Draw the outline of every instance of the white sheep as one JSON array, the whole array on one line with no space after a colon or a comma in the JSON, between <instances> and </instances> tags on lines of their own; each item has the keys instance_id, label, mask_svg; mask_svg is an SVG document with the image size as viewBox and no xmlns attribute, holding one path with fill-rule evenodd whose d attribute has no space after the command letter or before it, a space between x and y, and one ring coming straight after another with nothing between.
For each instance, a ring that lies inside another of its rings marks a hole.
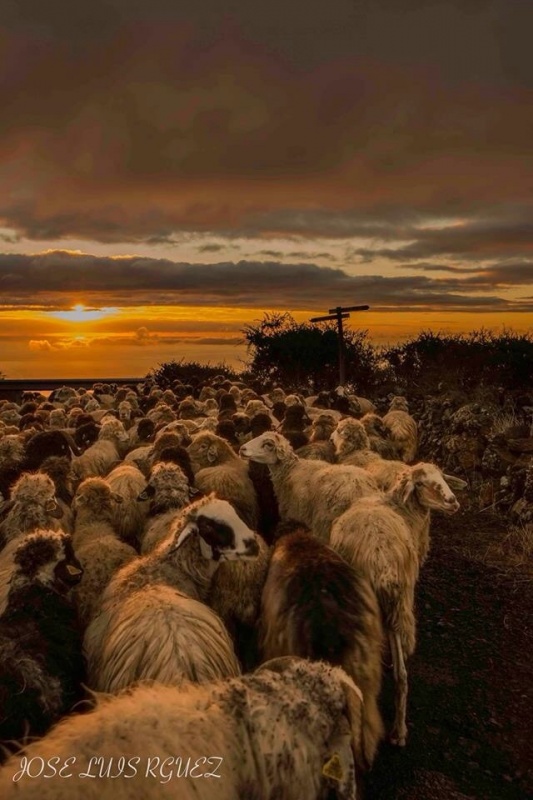
<instances>
[{"instance_id":1,"label":"white sheep","mask_svg":"<svg viewBox=\"0 0 533 800\"><path fill-rule=\"evenodd\" d=\"M220 618L202 602L207 597L213 575L221 560L256 557L259 549L254 533L243 523L229 503L210 495L187 507L166 540L153 552L123 567L114 577L103 594L100 613L87 628L84 645L87 655L90 686L98 690L116 692L140 679L152 679L177 685L186 680L205 681L239 674L240 670L229 636Z\"/></svg>"},{"instance_id":2,"label":"white sheep","mask_svg":"<svg viewBox=\"0 0 533 800\"><path fill-rule=\"evenodd\" d=\"M408 405L406 399L400 396L395 396L391 401L389 411L383 418L383 422L390 431L390 437L395 444L398 451L399 458L406 463L411 463L416 456L418 444L418 427L416 422L408 412Z\"/></svg>"},{"instance_id":3,"label":"white sheep","mask_svg":"<svg viewBox=\"0 0 533 800\"><path fill-rule=\"evenodd\" d=\"M0 794L4 800L127 800L133 797L191 800L274 800L321 800L333 796L340 800L356 800L361 734L361 692L342 669L318 662L296 659L280 659L264 664L253 674L198 687L191 685L177 689L160 685L140 686L118 697L99 697L94 711L64 720L42 739L28 746L23 753L10 759L0 771Z\"/></svg>"},{"instance_id":4,"label":"white sheep","mask_svg":"<svg viewBox=\"0 0 533 800\"><path fill-rule=\"evenodd\" d=\"M332 522L345 511L356 500L364 496L375 494L378 490L376 483L366 471L357 467L325 463L321 461L301 459L296 455L289 443L283 436L274 432L267 432L243 445L240 450L240 454L257 462L268 464L281 517L294 519L304 522L318 538L328 541Z\"/></svg>"},{"instance_id":5,"label":"white sheep","mask_svg":"<svg viewBox=\"0 0 533 800\"><path fill-rule=\"evenodd\" d=\"M382 612L383 624L392 655L395 689L395 717L390 737L392 742L401 746L405 745L407 736L406 715L408 686L405 659L414 652L416 640L416 624L414 612L414 594L419 572L419 563L417 549L407 525L399 514L383 496L376 495L356 501L332 523L330 544L349 563L369 579L376 594Z\"/></svg>"},{"instance_id":6,"label":"white sheep","mask_svg":"<svg viewBox=\"0 0 533 800\"><path fill-rule=\"evenodd\" d=\"M395 716L391 737L393 743L403 746L407 737L406 714L408 688L406 660L414 651L416 640L416 622L414 612L414 593L420 567L426 557L429 546L430 509L439 509L447 513L455 513L459 507L457 500L444 480L439 469L431 464L419 464L412 467L406 466L393 487L387 494L360 499L332 524L330 543L344 558L370 579L379 601L392 656L395 686Z\"/></svg>"},{"instance_id":7,"label":"white sheep","mask_svg":"<svg viewBox=\"0 0 533 800\"><path fill-rule=\"evenodd\" d=\"M432 510L440 511L448 515L455 514L461 506L447 481L451 481L457 488L463 488L467 484L460 479L444 474L435 464L421 462L411 466L404 465L402 470L397 476L395 481L386 493L387 498L394 504L396 509L402 516L410 530L417 549L420 565L424 563L428 554L430 543L430 516Z\"/></svg>"}]
</instances>

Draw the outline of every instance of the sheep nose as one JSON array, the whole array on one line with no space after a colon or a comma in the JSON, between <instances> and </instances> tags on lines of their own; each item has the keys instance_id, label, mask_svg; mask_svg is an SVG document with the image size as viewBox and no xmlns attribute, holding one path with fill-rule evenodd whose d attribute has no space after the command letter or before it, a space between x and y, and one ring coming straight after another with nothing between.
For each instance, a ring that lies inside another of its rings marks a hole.
<instances>
[{"instance_id":1,"label":"sheep nose","mask_svg":"<svg viewBox=\"0 0 533 800\"><path fill-rule=\"evenodd\" d=\"M251 557L257 557L259 554L259 546L256 538L254 538L249 540L245 540L246 549L245 551L245 555Z\"/></svg>"},{"instance_id":2,"label":"sheep nose","mask_svg":"<svg viewBox=\"0 0 533 800\"><path fill-rule=\"evenodd\" d=\"M450 498L447 502L447 509L450 513L454 513L458 511L460 507L460 504L458 500L454 497Z\"/></svg>"}]
</instances>

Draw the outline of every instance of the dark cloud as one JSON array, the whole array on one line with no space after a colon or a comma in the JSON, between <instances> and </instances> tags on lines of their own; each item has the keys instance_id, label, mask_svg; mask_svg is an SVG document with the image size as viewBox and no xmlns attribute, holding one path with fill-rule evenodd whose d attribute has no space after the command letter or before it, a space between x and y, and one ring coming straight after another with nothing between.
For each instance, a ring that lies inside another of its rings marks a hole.
<instances>
[{"instance_id":1,"label":"dark cloud","mask_svg":"<svg viewBox=\"0 0 533 800\"><path fill-rule=\"evenodd\" d=\"M82 4L66 0L3 0L0 9L3 60L0 99L4 112L0 140L1 220L17 234L40 240L75 238L105 242L176 243L176 233L195 231L231 235L377 236L390 241L390 219L473 212L496 202L526 201L531 197L532 64L526 32L532 29L533 4L503 0L462 0L429 4L420 0L301 0L294 2L158 0L96 0ZM366 223L354 213L367 214Z\"/></svg>"},{"instance_id":2,"label":"dark cloud","mask_svg":"<svg viewBox=\"0 0 533 800\"><path fill-rule=\"evenodd\" d=\"M531 283L532 264L495 268L471 277L453 273L450 277L436 278L420 275L386 277L372 274L353 276L340 269L323 268L311 263L250 262L246 261L205 264L177 263L169 260L132 257L107 258L63 251L51 251L34 256L0 255L0 278L5 277L6 302L13 306L41 303L43 307L55 307L63 301L65 308L82 298L85 303L97 306L174 305L231 306L238 307L307 309L340 303L349 304L369 303L375 310L385 308L402 311L405 307L463 309L473 308L523 310L528 306L521 300L511 301L494 293L498 287ZM10 285L9 276L21 278Z\"/></svg>"}]
</instances>

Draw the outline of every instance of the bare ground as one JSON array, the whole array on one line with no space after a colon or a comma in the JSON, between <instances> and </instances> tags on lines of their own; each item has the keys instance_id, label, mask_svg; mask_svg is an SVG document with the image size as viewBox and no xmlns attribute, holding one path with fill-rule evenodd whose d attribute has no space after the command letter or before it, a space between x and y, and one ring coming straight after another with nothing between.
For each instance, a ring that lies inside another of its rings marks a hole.
<instances>
[{"instance_id":1,"label":"bare ground","mask_svg":"<svg viewBox=\"0 0 533 800\"><path fill-rule=\"evenodd\" d=\"M364 789L364 800L524 800L533 796L533 574L526 564L511 567L486 554L499 552L499 543L506 537L505 520L482 513L467 512L448 519L435 515L432 524L432 548L420 579L417 595L418 647L409 664L410 690L408 709L409 740L404 750L384 744ZM389 718L392 704L390 676L386 676L383 702L384 716Z\"/></svg>"}]
</instances>

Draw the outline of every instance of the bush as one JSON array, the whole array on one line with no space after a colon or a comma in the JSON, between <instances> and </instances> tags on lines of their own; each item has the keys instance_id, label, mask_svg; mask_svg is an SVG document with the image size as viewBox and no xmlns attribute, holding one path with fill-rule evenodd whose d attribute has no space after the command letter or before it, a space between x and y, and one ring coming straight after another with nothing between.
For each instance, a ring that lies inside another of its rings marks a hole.
<instances>
[{"instance_id":1,"label":"bush","mask_svg":"<svg viewBox=\"0 0 533 800\"><path fill-rule=\"evenodd\" d=\"M339 342L337 329L335 321L316 324L310 323L297 323L289 313L266 314L258 324L246 326L243 332L251 360L248 366L249 372L266 385L278 383L288 390L308 388L314 391L333 389L339 384ZM348 330L344 331L346 382L362 392L369 392L378 384L382 372L379 354L367 340L368 331Z\"/></svg>"},{"instance_id":2,"label":"bush","mask_svg":"<svg viewBox=\"0 0 533 800\"><path fill-rule=\"evenodd\" d=\"M146 377L146 379L155 381L158 386L163 389L171 386L174 381L178 380L185 384L195 384L199 382L212 380L216 376L222 375L230 380L237 380L240 376L232 369L223 363L214 365L208 364L202 364L198 362L181 360L178 362L174 360L160 364L157 369L152 369Z\"/></svg>"},{"instance_id":3,"label":"bush","mask_svg":"<svg viewBox=\"0 0 533 800\"><path fill-rule=\"evenodd\" d=\"M400 391L412 394L425 394L437 391L439 387L444 390L480 391L486 388L523 389L530 387L533 379L533 338L531 334L521 334L505 331L501 334L482 329L468 334L447 335L425 331L402 345L398 345L383 352L383 357L389 364L394 373Z\"/></svg>"}]
</instances>

